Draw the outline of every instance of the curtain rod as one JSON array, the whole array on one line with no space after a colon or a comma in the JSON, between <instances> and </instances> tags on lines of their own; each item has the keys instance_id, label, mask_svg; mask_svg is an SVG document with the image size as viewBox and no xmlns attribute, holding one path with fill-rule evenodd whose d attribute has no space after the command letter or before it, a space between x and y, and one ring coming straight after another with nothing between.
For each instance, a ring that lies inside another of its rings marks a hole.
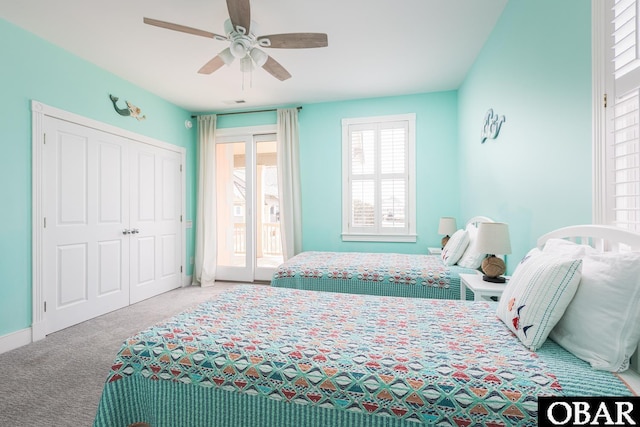
<instances>
[{"instance_id":1,"label":"curtain rod","mask_svg":"<svg viewBox=\"0 0 640 427\"><path fill-rule=\"evenodd\" d=\"M257 113L264 112L273 112L278 110L276 109L264 109L260 110L242 111L232 112L215 114L218 116L230 115L241 114ZM302 108L302 106L298 106L297 109L299 112ZM192 115L191 118L196 118L199 116L195 115Z\"/></svg>"}]
</instances>

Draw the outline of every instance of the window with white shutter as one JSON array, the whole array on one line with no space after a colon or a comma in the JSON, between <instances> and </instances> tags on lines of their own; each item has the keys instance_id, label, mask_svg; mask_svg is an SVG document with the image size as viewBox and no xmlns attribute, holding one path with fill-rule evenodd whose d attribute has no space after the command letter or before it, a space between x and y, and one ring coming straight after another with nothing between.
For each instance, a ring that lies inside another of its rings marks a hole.
<instances>
[{"instance_id":1,"label":"window with white shutter","mask_svg":"<svg viewBox=\"0 0 640 427\"><path fill-rule=\"evenodd\" d=\"M604 174L605 192L605 221L619 227L640 231L640 123L639 116L640 94L640 48L638 27L640 15L638 0L610 0L606 21L609 29L607 35L610 58L608 62L609 68L605 74L607 95L606 124L606 141Z\"/></svg>"},{"instance_id":2,"label":"window with white shutter","mask_svg":"<svg viewBox=\"0 0 640 427\"><path fill-rule=\"evenodd\" d=\"M416 241L415 226L415 114L347 119L342 120L343 136L343 240L356 241Z\"/></svg>"}]
</instances>

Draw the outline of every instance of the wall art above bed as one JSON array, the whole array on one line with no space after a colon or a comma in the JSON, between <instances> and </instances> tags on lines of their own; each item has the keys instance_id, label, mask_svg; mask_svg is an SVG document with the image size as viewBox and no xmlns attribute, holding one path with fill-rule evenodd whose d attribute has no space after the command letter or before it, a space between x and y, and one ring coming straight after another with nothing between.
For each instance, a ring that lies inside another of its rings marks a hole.
<instances>
[{"instance_id":1,"label":"wall art above bed","mask_svg":"<svg viewBox=\"0 0 640 427\"><path fill-rule=\"evenodd\" d=\"M485 115L485 116L481 133L481 143L485 142L487 138L496 139L498 136L502 125L506 120L504 115L500 116L494 113L493 109L490 108Z\"/></svg>"}]
</instances>

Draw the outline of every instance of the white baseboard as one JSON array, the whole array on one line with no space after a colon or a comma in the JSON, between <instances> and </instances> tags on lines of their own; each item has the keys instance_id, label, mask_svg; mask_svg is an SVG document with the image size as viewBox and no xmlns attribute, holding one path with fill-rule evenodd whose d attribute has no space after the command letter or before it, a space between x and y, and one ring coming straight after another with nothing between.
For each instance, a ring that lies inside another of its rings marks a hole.
<instances>
[{"instance_id":1,"label":"white baseboard","mask_svg":"<svg viewBox=\"0 0 640 427\"><path fill-rule=\"evenodd\" d=\"M0 354L4 353L31 343L32 341L32 331L30 327L25 329L10 333L6 335L0 336Z\"/></svg>"}]
</instances>

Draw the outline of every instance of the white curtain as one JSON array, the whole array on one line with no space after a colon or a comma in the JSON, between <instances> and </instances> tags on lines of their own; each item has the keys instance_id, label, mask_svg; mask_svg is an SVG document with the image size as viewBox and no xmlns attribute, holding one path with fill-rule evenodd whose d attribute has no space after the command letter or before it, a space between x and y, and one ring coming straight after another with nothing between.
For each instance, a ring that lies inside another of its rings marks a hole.
<instances>
[{"instance_id":1,"label":"white curtain","mask_svg":"<svg viewBox=\"0 0 640 427\"><path fill-rule=\"evenodd\" d=\"M215 161L215 145L216 115L198 116L198 158L197 203L195 242L194 284L198 283L202 286L212 286L215 280L217 255L216 250L216 207L215 190L216 186Z\"/></svg>"},{"instance_id":2,"label":"white curtain","mask_svg":"<svg viewBox=\"0 0 640 427\"><path fill-rule=\"evenodd\" d=\"M291 109L277 109L277 131L278 141L277 152L278 188L280 199L280 218L283 254L285 260L286 260L302 251L301 200L299 165L299 140L298 111L296 107Z\"/></svg>"}]
</instances>

